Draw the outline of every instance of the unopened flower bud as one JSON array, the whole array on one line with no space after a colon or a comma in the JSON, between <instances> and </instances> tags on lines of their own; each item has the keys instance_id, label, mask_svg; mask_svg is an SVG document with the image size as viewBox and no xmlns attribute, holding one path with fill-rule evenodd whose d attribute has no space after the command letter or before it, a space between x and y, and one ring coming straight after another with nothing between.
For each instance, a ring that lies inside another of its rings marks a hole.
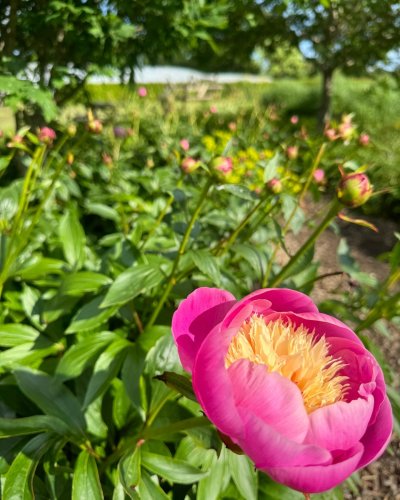
<instances>
[{"instance_id":1,"label":"unopened flower bud","mask_svg":"<svg viewBox=\"0 0 400 500\"><path fill-rule=\"evenodd\" d=\"M186 157L181 163L181 169L182 169L184 173L189 174L193 172L200 166L200 162L197 160L191 157Z\"/></svg>"},{"instance_id":2,"label":"unopened flower bud","mask_svg":"<svg viewBox=\"0 0 400 500\"><path fill-rule=\"evenodd\" d=\"M330 141L333 141L337 139L338 137L338 135L335 129L331 128L326 128L324 132L325 137Z\"/></svg>"},{"instance_id":3,"label":"unopened flower bud","mask_svg":"<svg viewBox=\"0 0 400 500\"><path fill-rule=\"evenodd\" d=\"M71 138L75 136L77 131L77 126L75 124L71 123L68 127L67 129L67 133Z\"/></svg>"},{"instance_id":4,"label":"unopened flower bud","mask_svg":"<svg viewBox=\"0 0 400 500\"><path fill-rule=\"evenodd\" d=\"M190 144L188 140L186 139L181 139L179 143L181 148L185 151L188 151L190 147Z\"/></svg>"},{"instance_id":5,"label":"unopened flower bud","mask_svg":"<svg viewBox=\"0 0 400 500\"><path fill-rule=\"evenodd\" d=\"M266 184L267 189L272 193L274 194L278 194L282 192L282 182L277 178L271 178Z\"/></svg>"},{"instance_id":6,"label":"unopened flower bud","mask_svg":"<svg viewBox=\"0 0 400 500\"><path fill-rule=\"evenodd\" d=\"M224 157L220 156L221 157L216 157L211 163L211 167L212 169L225 175L229 174L232 171L233 167L232 159L228 157Z\"/></svg>"},{"instance_id":7,"label":"unopened flower bud","mask_svg":"<svg viewBox=\"0 0 400 500\"><path fill-rule=\"evenodd\" d=\"M48 145L51 145L56 138L56 133L52 128L46 127L42 127L44 128L39 129L38 137L41 142Z\"/></svg>"},{"instance_id":8,"label":"unopened flower bud","mask_svg":"<svg viewBox=\"0 0 400 500\"><path fill-rule=\"evenodd\" d=\"M143 98L147 96L147 91L146 87L142 87L144 86L140 87L139 87L137 91L138 95L138 96Z\"/></svg>"},{"instance_id":9,"label":"unopened flower bud","mask_svg":"<svg viewBox=\"0 0 400 500\"><path fill-rule=\"evenodd\" d=\"M342 178L337 189L337 196L340 202L345 206L354 208L362 205L367 202L372 194L373 190L372 186L367 175L363 173L353 173L348 175L342 175Z\"/></svg>"},{"instance_id":10,"label":"unopened flower bud","mask_svg":"<svg viewBox=\"0 0 400 500\"><path fill-rule=\"evenodd\" d=\"M129 134L129 133L128 129L122 126L118 126L114 127L113 131L115 138L122 139L126 138Z\"/></svg>"},{"instance_id":11,"label":"unopened flower bud","mask_svg":"<svg viewBox=\"0 0 400 500\"><path fill-rule=\"evenodd\" d=\"M359 144L362 146L367 146L369 144L370 140L369 134L363 133L359 135Z\"/></svg>"},{"instance_id":12,"label":"unopened flower bud","mask_svg":"<svg viewBox=\"0 0 400 500\"><path fill-rule=\"evenodd\" d=\"M325 183L325 172L323 169L319 168L314 171L313 176L314 179L317 184L321 184L321 185Z\"/></svg>"},{"instance_id":13,"label":"unopened flower bud","mask_svg":"<svg viewBox=\"0 0 400 500\"><path fill-rule=\"evenodd\" d=\"M298 147L296 146L288 146L286 149L286 154L288 158L288 159L293 160L297 158L298 156Z\"/></svg>"},{"instance_id":14,"label":"unopened flower bud","mask_svg":"<svg viewBox=\"0 0 400 500\"><path fill-rule=\"evenodd\" d=\"M74 154L72 152L68 152L66 156L66 161L68 165L72 165L74 161Z\"/></svg>"},{"instance_id":15,"label":"unopened flower bud","mask_svg":"<svg viewBox=\"0 0 400 500\"><path fill-rule=\"evenodd\" d=\"M87 125L89 132L93 133L94 134L99 134L102 132L103 128L102 122L100 120L96 119L93 119L88 121L88 125Z\"/></svg>"},{"instance_id":16,"label":"unopened flower bud","mask_svg":"<svg viewBox=\"0 0 400 500\"><path fill-rule=\"evenodd\" d=\"M296 115L292 115L294 116L291 116L290 120L291 124L296 125L299 121L299 117Z\"/></svg>"},{"instance_id":17,"label":"unopened flower bud","mask_svg":"<svg viewBox=\"0 0 400 500\"><path fill-rule=\"evenodd\" d=\"M112 166L113 162L111 155L105 152L103 152L102 155L102 159L103 163L107 166Z\"/></svg>"}]
</instances>

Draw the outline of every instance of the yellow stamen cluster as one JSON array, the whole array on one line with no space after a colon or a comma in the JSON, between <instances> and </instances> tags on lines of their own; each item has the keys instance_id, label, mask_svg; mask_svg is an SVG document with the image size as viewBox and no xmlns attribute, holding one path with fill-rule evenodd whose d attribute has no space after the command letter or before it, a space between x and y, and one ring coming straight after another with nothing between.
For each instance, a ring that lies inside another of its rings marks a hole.
<instances>
[{"instance_id":1,"label":"yellow stamen cluster","mask_svg":"<svg viewBox=\"0 0 400 500\"><path fill-rule=\"evenodd\" d=\"M225 359L226 369L237 360L246 359L254 363L265 365L269 372L277 372L295 383L301 391L306 409L308 413L343 399L347 389L344 383L347 378L337 373L346 365L341 359L335 359L328 354L328 344L323 335L317 342L313 334L303 326L296 326L289 321L280 319L266 323L263 317L254 313L247 321L243 323L239 331L230 343Z\"/></svg>"}]
</instances>

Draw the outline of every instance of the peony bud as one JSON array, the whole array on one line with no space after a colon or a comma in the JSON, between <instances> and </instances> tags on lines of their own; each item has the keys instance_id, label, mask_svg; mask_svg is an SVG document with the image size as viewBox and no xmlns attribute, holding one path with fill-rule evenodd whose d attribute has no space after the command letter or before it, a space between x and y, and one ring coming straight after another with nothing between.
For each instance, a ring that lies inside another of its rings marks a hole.
<instances>
[{"instance_id":1,"label":"peony bud","mask_svg":"<svg viewBox=\"0 0 400 500\"><path fill-rule=\"evenodd\" d=\"M66 161L68 165L72 165L74 161L74 154L72 152L68 152L66 156Z\"/></svg>"},{"instance_id":2,"label":"peony bud","mask_svg":"<svg viewBox=\"0 0 400 500\"><path fill-rule=\"evenodd\" d=\"M77 131L77 126L73 123L69 125L67 129L67 133L71 138L75 136Z\"/></svg>"},{"instance_id":3,"label":"peony bud","mask_svg":"<svg viewBox=\"0 0 400 500\"><path fill-rule=\"evenodd\" d=\"M267 189L272 193L274 194L278 194L282 192L282 184L279 178L271 178L266 184Z\"/></svg>"},{"instance_id":4,"label":"peony bud","mask_svg":"<svg viewBox=\"0 0 400 500\"><path fill-rule=\"evenodd\" d=\"M299 117L296 115L292 115L294 116L291 116L290 120L291 124L296 125L299 121Z\"/></svg>"},{"instance_id":5,"label":"peony bud","mask_svg":"<svg viewBox=\"0 0 400 500\"><path fill-rule=\"evenodd\" d=\"M212 169L222 173L225 175L229 174L232 171L233 167L232 159L228 157L224 157L220 156L222 157L216 157L211 163L211 167Z\"/></svg>"},{"instance_id":6,"label":"peony bud","mask_svg":"<svg viewBox=\"0 0 400 500\"><path fill-rule=\"evenodd\" d=\"M367 146L369 144L370 140L369 134L363 133L359 135L359 144L362 146Z\"/></svg>"},{"instance_id":7,"label":"peony bud","mask_svg":"<svg viewBox=\"0 0 400 500\"><path fill-rule=\"evenodd\" d=\"M317 184L321 184L321 185L325 183L325 171L322 169L319 168L314 171L313 176L314 179Z\"/></svg>"},{"instance_id":8,"label":"peony bud","mask_svg":"<svg viewBox=\"0 0 400 500\"><path fill-rule=\"evenodd\" d=\"M147 91L146 87L141 86L143 87L139 87L137 91L138 96L143 98L147 96Z\"/></svg>"},{"instance_id":9,"label":"peony bud","mask_svg":"<svg viewBox=\"0 0 400 500\"><path fill-rule=\"evenodd\" d=\"M331 128L326 128L324 132L325 137L330 141L334 141L335 140L339 137L335 129Z\"/></svg>"},{"instance_id":10,"label":"peony bud","mask_svg":"<svg viewBox=\"0 0 400 500\"><path fill-rule=\"evenodd\" d=\"M184 173L189 174L193 172L200 166L200 162L191 157L186 157L181 163L181 169L182 169Z\"/></svg>"},{"instance_id":11,"label":"peony bud","mask_svg":"<svg viewBox=\"0 0 400 500\"><path fill-rule=\"evenodd\" d=\"M337 196L340 202L345 206L354 208L362 205L368 201L373 191L372 186L367 175L363 173L353 173L348 175L342 174L342 178L337 189Z\"/></svg>"},{"instance_id":12,"label":"peony bud","mask_svg":"<svg viewBox=\"0 0 400 500\"><path fill-rule=\"evenodd\" d=\"M103 130L103 126L101 121L97 119L91 119L93 120L89 120L87 127L89 131L90 132L94 134L101 134L102 130Z\"/></svg>"},{"instance_id":13,"label":"peony bud","mask_svg":"<svg viewBox=\"0 0 400 500\"><path fill-rule=\"evenodd\" d=\"M179 143L181 147L184 151L188 151L190 147L190 144L188 140L186 139L181 139Z\"/></svg>"},{"instance_id":14,"label":"peony bud","mask_svg":"<svg viewBox=\"0 0 400 500\"><path fill-rule=\"evenodd\" d=\"M40 141L44 143L44 144L51 145L56 138L56 133L52 128L46 127L42 127L44 128L39 129L38 137Z\"/></svg>"},{"instance_id":15,"label":"peony bud","mask_svg":"<svg viewBox=\"0 0 400 500\"><path fill-rule=\"evenodd\" d=\"M296 146L288 146L286 149L286 154L288 158L288 159L293 160L297 158L298 156L298 147Z\"/></svg>"}]
</instances>

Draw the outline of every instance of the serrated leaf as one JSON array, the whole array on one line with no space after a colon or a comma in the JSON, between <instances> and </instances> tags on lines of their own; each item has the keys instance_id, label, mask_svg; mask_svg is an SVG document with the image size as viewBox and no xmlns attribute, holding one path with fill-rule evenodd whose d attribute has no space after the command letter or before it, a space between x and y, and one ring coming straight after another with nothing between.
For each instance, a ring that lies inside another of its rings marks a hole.
<instances>
[{"instance_id":1,"label":"serrated leaf","mask_svg":"<svg viewBox=\"0 0 400 500\"><path fill-rule=\"evenodd\" d=\"M105 294L103 293L84 305L76 314L73 318L71 323L65 333L73 333L81 331L91 330L101 325L117 312L118 307L100 308L100 304L104 301Z\"/></svg>"},{"instance_id":2,"label":"serrated leaf","mask_svg":"<svg viewBox=\"0 0 400 500\"><path fill-rule=\"evenodd\" d=\"M140 294L148 291L161 283L165 277L159 268L152 265L142 264L134 267L125 271L119 275L108 291L101 305L102 308L108 307L116 305L121 305L133 299Z\"/></svg>"},{"instance_id":3,"label":"serrated leaf","mask_svg":"<svg viewBox=\"0 0 400 500\"><path fill-rule=\"evenodd\" d=\"M85 240L86 240L84 231L79 221L76 209L70 208L62 218L59 227L59 237L62 245L65 258L74 268L78 268L82 264L84 257Z\"/></svg>"},{"instance_id":4,"label":"serrated leaf","mask_svg":"<svg viewBox=\"0 0 400 500\"><path fill-rule=\"evenodd\" d=\"M45 414L59 418L67 425L72 432L80 436L85 436L85 431L86 423L79 403L75 396L57 379L39 371L26 368L14 370L14 373L18 386L28 399L34 402Z\"/></svg>"},{"instance_id":5,"label":"serrated leaf","mask_svg":"<svg viewBox=\"0 0 400 500\"><path fill-rule=\"evenodd\" d=\"M89 292L95 292L103 286L110 284L112 280L105 275L93 272L77 272L65 276L64 280L61 282L60 293L63 295L80 296Z\"/></svg>"},{"instance_id":6,"label":"serrated leaf","mask_svg":"<svg viewBox=\"0 0 400 500\"><path fill-rule=\"evenodd\" d=\"M85 408L106 390L114 377L118 374L126 354L125 350L132 345L131 343L124 339L118 339L113 342L99 357L94 367L93 373L89 382L83 406Z\"/></svg>"},{"instance_id":7,"label":"serrated leaf","mask_svg":"<svg viewBox=\"0 0 400 500\"><path fill-rule=\"evenodd\" d=\"M103 492L101 486L95 458L85 450L79 454L76 462L74 472L72 484L72 500L100 500L104 498Z\"/></svg>"},{"instance_id":8,"label":"serrated leaf","mask_svg":"<svg viewBox=\"0 0 400 500\"><path fill-rule=\"evenodd\" d=\"M166 456L143 451L142 454L142 465L148 470L172 482L180 484L189 484L198 481L206 476L209 472L204 472L183 461Z\"/></svg>"}]
</instances>

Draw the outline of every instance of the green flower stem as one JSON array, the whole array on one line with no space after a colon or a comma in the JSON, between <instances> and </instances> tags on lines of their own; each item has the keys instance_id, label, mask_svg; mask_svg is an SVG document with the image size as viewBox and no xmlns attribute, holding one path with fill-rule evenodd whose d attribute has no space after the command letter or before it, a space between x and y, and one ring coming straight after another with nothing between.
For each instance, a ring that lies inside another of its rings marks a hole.
<instances>
[{"instance_id":1,"label":"green flower stem","mask_svg":"<svg viewBox=\"0 0 400 500\"><path fill-rule=\"evenodd\" d=\"M302 246L297 252L281 270L275 278L271 282L269 285L271 287L276 287L285 279L287 275L293 268L299 260L314 243L317 239L324 231L330 224L332 220L336 217L341 207L340 203L335 199L332 203L330 208L327 213L325 217L306 241Z\"/></svg>"},{"instance_id":2,"label":"green flower stem","mask_svg":"<svg viewBox=\"0 0 400 500\"><path fill-rule=\"evenodd\" d=\"M205 184L201 193L200 192L199 200L187 227L182 240L175 259L163 294L151 316L146 328L146 329L152 326L155 322L164 304L168 298L172 288L175 283L175 275L181 258L185 252L193 227L207 198L209 190L213 183L213 180L210 176Z\"/></svg>"},{"instance_id":3,"label":"green flower stem","mask_svg":"<svg viewBox=\"0 0 400 500\"><path fill-rule=\"evenodd\" d=\"M282 229L282 238L284 238L290 227L290 225L297 212L298 208L302 202L306 194L313 179L313 175L315 171L318 167L325 151L326 147L326 143L323 143L319 149L313 163L306 181L302 189L297 202L284 226ZM262 288L266 287L271 273L273 263L275 262L275 258L280 247L279 241L275 246L274 250L269 260L266 271L263 278L262 283Z\"/></svg>"},{"instance_id":4,"label":"green flower stem","mask_svg":"<svg viewBox=\"0 0 400 500\"><path fill-rule=\"evenodd\" d=\"M166 204L162 211L160 213L155 223L152 227L147 236L142 242L143 243L139 246L139 250L143 250L146 245L157 229L163 220L173 202L175 198L173 194L171 194L168 199ZM182 185L183 181L183 176L182 174L178 181L176 187L180 187Z\"/></svg>"}]
</instances>

